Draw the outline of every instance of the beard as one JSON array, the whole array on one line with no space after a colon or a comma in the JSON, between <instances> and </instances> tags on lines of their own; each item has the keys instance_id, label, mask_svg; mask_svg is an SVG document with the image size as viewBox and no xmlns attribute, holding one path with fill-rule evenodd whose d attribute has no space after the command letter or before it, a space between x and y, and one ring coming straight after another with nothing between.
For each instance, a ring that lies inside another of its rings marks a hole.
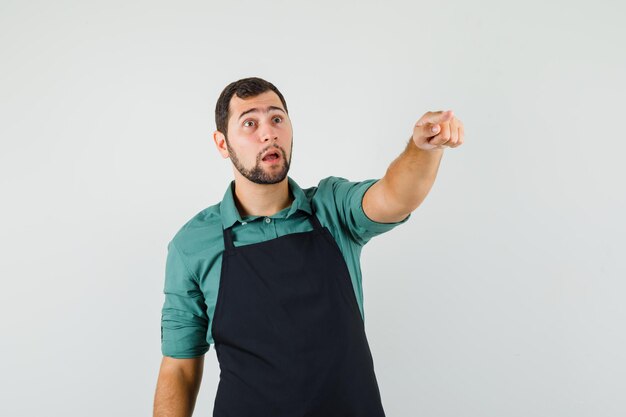
<instances>
[{"instance_id":1,"label":"beard","mask_svg":"<svg viewBox=\"0 0 626 417\"><path fill-rule=\"evenodd\" d=\"M227 138L226 140L227 148L229 151L231 161L240 174L252 182L259 184L274 184L283 181L289 172L292 153L288 161L284 150L277 146L273 146L282 156L281 161L284 161L281 168L277 171L267 172L262 166L261 155L257 156L256 162L255 166L250 169L245 168L238 158L236 152L231 148ZM293 144L292 146L292 151L293 153Z\"/></svg>"}]
</instances>

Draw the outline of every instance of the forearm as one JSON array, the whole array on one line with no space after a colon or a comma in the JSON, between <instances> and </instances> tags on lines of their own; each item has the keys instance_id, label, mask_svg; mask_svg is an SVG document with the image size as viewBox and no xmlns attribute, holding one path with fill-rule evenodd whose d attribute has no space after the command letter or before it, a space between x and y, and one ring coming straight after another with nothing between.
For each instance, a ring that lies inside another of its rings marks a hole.
<instances>
[{"instance_id":1,"label":"forearm","mask_svg":"<svg viewBox=\"0 0 626 417\"><path fill-rule=\"evenodd\" d=\"M426 151L417 147L411 138L405 149L389 166L381 182L384 182L386 194L385 198L389 205L399 207L399 211L411 212L417 208L427 196L435 181L443 154L443 149L437 149Z\"/></svg>"},{"instance_id":2,"label":"forearm","mask_svg":"<svg viewBox=\"0 0 626 417\"><path fill-rule=\"evenodd\" d=\"M159 375L155 396L153 417L190 417L192 416L201 381L201 374L189 376L182 372L174 370L162 370Z\"/></svg>"}]
</instances>

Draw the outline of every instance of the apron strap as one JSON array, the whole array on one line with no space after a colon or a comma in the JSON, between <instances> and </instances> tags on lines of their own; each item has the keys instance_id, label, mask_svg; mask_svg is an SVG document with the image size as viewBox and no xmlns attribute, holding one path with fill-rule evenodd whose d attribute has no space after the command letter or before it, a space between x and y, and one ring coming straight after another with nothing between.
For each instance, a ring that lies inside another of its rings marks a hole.
<instances>
[{"instance_id":1,"label":"apron strap","mask_svg":"<svg viewBox=\"0 0 626 417\"><path fill-rule=\"evenodd\" d=\"M311 223L313 226L314 230L322 229L321 223L319 221L315 213L315 212L312 202L311 204L311 211L312 211L309 217L309 219Z\"/></svg>"},{"instance_id":2,"label":"apron strap","mask_svg":"<svg viewBox=\"0 0 626 417\"><path fill-rule=\"evenodd\" d=\"M223 233L225 249L228 251L230 251L234 249L232 234L231 232L232 226L229 227L223 230Z\"/></svg>"}]
</instances>

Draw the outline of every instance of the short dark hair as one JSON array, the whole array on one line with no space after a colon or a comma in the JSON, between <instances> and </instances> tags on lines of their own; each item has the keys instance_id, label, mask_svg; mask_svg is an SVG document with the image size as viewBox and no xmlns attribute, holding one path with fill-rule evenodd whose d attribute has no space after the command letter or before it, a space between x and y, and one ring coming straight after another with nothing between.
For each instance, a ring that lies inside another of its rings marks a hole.
<instances>
[{"instance_id":1,"label":"short dark hair","mask_svg":"<svg viewBox=\"0 0 626 417\"><path fill-rule=\"evenodd\" d=\"M240 98L245 99L250 97L254 97L271 90L277 94L281 101L287 114L288 114L287 106L284 98L280 91L271 83L263 79L256 77L248 77L233 82L226 86L218 98L215 109L215 120L217 130L227 136L229 113L229 107L232 96L235 94Z\"/></svg>"}]
</instances>

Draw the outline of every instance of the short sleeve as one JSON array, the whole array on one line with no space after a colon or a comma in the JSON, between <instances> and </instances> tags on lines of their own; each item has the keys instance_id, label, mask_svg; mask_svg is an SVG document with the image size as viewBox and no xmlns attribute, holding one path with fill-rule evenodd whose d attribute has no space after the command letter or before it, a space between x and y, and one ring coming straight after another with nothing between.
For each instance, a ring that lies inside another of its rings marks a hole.
<instances>
[{"instance_id":1,"label":"short sleeve","mask_svg":"<svg viewBox=\"0 0 626 417\"><path fill-rule=\"evenodd\" d=\"M407 222L411 215L411 213L401 221L392 223L381 223L368 218L363 209L362 203L363 197L368 189L380 179L370 179L358 182L352 182L344 178L338 177L330 177L322 181L330 181L332 186L332 193L337 209L338 215L340 220L351 236L360 246L365 245L371 238L388 231L403 223Z\"/></svg>"},{"instance_id":2,"label":"short sleeve","mask_svg":"<svg viewBox=\"0 0 626 417\"><path fill-rule=\"evenodd\" d=\"M190 271L175 244L172 240L168 246L168 252L166 266L164 291L165 299L162 310L161 329L161 350L163 355L178 358L190 358L200 356L208 351L209 345L206 340L208 325L207 311L204 297L198 285L197 279Z\"/></svg>"}]
</instances>

